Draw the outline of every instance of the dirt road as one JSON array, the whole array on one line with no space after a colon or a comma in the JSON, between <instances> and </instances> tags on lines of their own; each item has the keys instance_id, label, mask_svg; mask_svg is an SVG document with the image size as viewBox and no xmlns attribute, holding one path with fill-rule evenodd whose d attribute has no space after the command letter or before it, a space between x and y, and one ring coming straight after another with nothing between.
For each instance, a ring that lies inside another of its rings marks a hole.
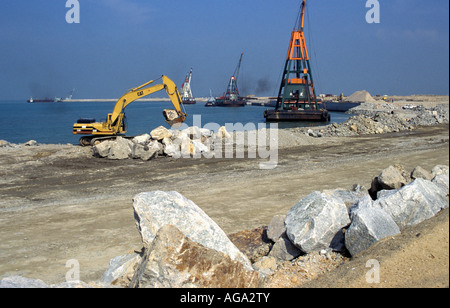
<instances>
[{"instance_id":1,"label":"dirt road","mask_svg":"<svg viewBox=\"0 0 450 308\"><path fill-rule=\"evenodd\" d=\"M316 190L340 188L349 188L354 184L360 184L369 188L371 180L383 169L393 164L402 164L408 171L419 165L429 170L437 164L449 164L449 125L422 128L412 132L342 138L325 138L319 143L293 148L280 149L278 167L273 170L259 170L259 160L247 159L176 159L162 158L146 162L135 160L115 161L93 158L89 149L72 146L43 145L24 149L0 148L0 238L0 277L15 275L41 279L47 283L59 283L65 281L67 261L73 259L79 261L82 281L99 280L112 258L141 248L140 236L135 227L132 206L132 196L144 191L165 190L175 190L192 200L199 206L228 233L268 224L275 214L284 214L301 198Z\"/></svg>"}]
</instances>

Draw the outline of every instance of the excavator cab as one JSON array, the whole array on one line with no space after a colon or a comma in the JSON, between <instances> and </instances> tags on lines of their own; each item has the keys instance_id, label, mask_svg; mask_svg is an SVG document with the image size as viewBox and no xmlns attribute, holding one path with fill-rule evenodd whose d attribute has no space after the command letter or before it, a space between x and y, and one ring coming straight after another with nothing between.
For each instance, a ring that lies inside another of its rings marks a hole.
<instances>
[{"instance_id":1,"label":"excavator cab","mask_svg":"<svg viewBox=\"0 0 450 308\"><path fill-rule=\"evenodd\" d=\"M77 124L88 124L95 123L96 121L96 119L92 118L81 118L77 120Z\"/></svg>"}]
</instances>

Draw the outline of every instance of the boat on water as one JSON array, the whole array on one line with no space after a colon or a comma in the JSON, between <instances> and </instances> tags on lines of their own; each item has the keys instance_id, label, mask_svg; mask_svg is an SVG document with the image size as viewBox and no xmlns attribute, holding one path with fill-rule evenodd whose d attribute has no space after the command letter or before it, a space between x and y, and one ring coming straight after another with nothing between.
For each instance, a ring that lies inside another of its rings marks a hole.
<instances>
[{"instance_id":1,"label":"boat on water","mask_svg":"<svg viewBox=\"0 0 450 308\"><path fill-rule=\"evenodd\" d=\"M30 97L30 99L26 101L29 103L51 103L62 102L62 99L58 98L51 99L49 98L45 98L43 99Z\"/></svg>"},{"instance_id":2,"label":"boat on water","mask_svg":"<svg viewBox=\"0 0 450 308\"><path fill-rule=\"evenodd\" d=\"M205 107L214 107L216 102L216 100L214 96L212 95L212 91L210 88L210 96L207 101L205 105Z\"/></svg>"},{"instance_id":3,"label":"boat on water","mask_svg":"<svg viewBox=\"0 0 450 308\"><path fill-rule=\"evenodd\" d=\"M214 106L219 107L245 107L246 103L245 100L239 99L234 99L236 100L230 99L228 99L224 97L220 97L216 99L216 102Z\"/></svg>"},{"instance_id":4,"label":"boat on water","mask_svg":"<svg viewBox=\"0 0 450 308\"><path fill-rule=\"evenodd\" d=\"M317 98L305 38L304 29L306 0L302 1L298 25L292 32L290 44L279 91L275 108L270 110L265 110L264 115L267 122L298 121L330 121L330 114L321 100Z\"/></svg>"},{"instance_id":5,"label":"boat on water","mask_svg":"<svg viewBox=\"0 0 450 308\"><path fill-rule=\"evenodd\" d=\"M40 99L42 98L37 98L29 97L31 98L27 100L27 103L59 103L64 101L64 99L62 98L56 97L52 99L47 97L47 98ZM66 98L65 100L69 100L72 99L73 91L74 93L75 89L73 89Z\"/></svg>"},{"instance_id":6,"label":"boat on water","mask_svg":"<svg viewBox=\"0 0 450 308\"><path fill-rule=\"evenodd\" d=\"M227 90L224 95L220 97L215 99L215 103L214 106L219 107L243 107L247 104L245 98L241 97L238 88L238 79L241 65L242 61L243 53L241 53L240 59L238 63L237 67L234 73L231 77L228 85Z\"/></svg>"},{"instance_id":7,"label":"boat on water","mask_svg":"<svg viewBox=\"0 0 450 308\"><path fill-rule=\"evenodd\" d=\"M356 102L336 101L326 101L328 102L323 102L323 103L328 111L339 112L346 112L352 108L359 106L362 103Z\"/></svg>"},{"instance_id":8,"label":"boat on water","mask_svg":"<svg viewBox=\"0 0 450 308\"><path fill-rule=\"evenodd\" d=\"M190 72L188 72L186 76L185 81L181 87L181 91L182 101L183 104L196 104L196 100L193 95L192 92L191 87L192 71L193 71L191 67Z\"/></svg>"}]
</instances>

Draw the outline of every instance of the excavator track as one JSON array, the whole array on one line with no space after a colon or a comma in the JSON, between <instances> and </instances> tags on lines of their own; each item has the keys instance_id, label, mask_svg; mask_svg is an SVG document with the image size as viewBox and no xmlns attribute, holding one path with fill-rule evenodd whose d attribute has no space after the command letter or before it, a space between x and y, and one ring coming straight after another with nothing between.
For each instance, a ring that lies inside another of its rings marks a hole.
<instances>
[{"instance_id":1,"label":"excavator track","mask_svg":"<svg viewBox=\"0 0 450 308\"><path fill-rule=\"evenodd\" d=\"M123 137L121 138L132 139L136 137L134 136L117 135L113 136L102 136L104 137L89 136L81 137L79 140L79 144L84 147L89 146L93 146L101 142L109 140L114 140L118 138L116 137Z\"/></svg>"},{"instance_id":2,"label":"excavator track","mask_svg":"<svg viewBox=\"0 0 450 308\"><path fill-rule=\"evenodd\" d=\"M81 137L79 140L79 144L84 147L86 146L90 146L91 145L91 141L93 137L91 136L87 137Z\"/></svg>"}]
</instances>

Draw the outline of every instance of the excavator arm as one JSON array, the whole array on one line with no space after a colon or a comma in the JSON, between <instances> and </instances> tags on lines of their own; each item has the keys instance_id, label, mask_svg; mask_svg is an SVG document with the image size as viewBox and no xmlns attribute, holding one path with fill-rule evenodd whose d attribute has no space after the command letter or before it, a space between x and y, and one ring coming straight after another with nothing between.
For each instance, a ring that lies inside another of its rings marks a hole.
<instances>
[{"instance_id":1,"label":"excavator arm","mask_svg":"<svg viewBox=\"0 0 450 308\"><path fill-rule=\"evenodd\" d=\"M175 111L168 109L163 110L163 114L165 118L167 123L171 126L173 126L178 123L182 123L186 120L187 114L182 111L181 108L182 104L182 100L178 90L174 82L166 76L163 75L162 78L165 90L171 101L175 109Z\"/></svg>"},{"instance_id":2,"label":"excavator arm","mask_svg":"<svg viewBox=\"0 0 450 308\"><path fill-rule=\"evenodd\" d=\"M166 76L163 75L162 78L163 83L151 86L155 81L152 80L136 88L132 89L127 92L117 101L110 119L112 128L113 127L117 126L120 116L124 111L127 106L136 100L142 98L159 91L165 89L175 109L177 117L175 118L168 118L167 114L169 114L168 110L163 113L169 125L179 122L181 123L185 121L187 115L181 110L181 106L182 102L181 97L177 88L174 82Z\"/></svg>"},{"instance_id":3,"label":"excavator arm","mask_svg":"<svg viewBox=\"0 0 450 308\"><path fill-rule=\"evenodd\" d=\"M172 126L178 123L183 123L188 115L181 110L182 102L179 92L174 82L169 77L162 75L162 84L155 84L154 79L136 88L128 90L117 102L111 114L108 114L105 122L95 123L95 120L87 119L80 119L73 127L73 134L88 135L94 135L90 137L82 137L80 140L80 144L85 145L89 144L94 138L96 136L114 136L126 133L124 118L124 109L130 104L138 99L143 98L153 93L160 91L164 89L169 97L175 109L176 110L167 109L163 110L163 114L167 123Z\"/></svg>"}]
</instances>

